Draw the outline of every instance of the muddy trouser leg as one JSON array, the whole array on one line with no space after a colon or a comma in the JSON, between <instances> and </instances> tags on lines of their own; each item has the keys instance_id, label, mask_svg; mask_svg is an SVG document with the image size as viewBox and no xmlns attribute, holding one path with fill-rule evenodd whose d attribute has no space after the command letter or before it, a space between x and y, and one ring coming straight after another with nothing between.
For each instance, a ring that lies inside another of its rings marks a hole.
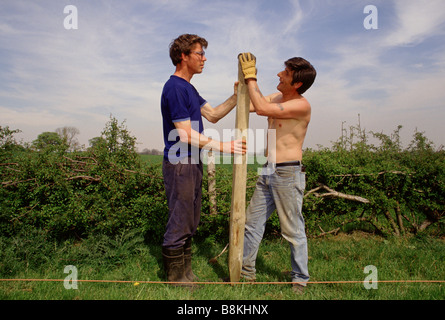
<instances>
[{"instance_id":1,"label":"muddy trouser leg","mask_svg":"<svg viewBox=\"0 0 445 320\"><path fill-rule=\"evenodd\" d=\"M199 223L201 210L202 182L203 170L202 163L198 164L173 164L164 160L163 167L164 182L169 210L169 215L163 242L162 246L164 250L182 250L182 256L184 260L184 247L186 243L195 233Z\"/></svg>"}]
</instances>

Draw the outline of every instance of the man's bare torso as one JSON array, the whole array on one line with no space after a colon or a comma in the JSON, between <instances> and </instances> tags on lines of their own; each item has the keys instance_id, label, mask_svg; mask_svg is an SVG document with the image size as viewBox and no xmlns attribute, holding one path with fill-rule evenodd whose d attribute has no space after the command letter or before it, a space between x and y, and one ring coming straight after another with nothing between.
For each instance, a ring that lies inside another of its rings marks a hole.
<instances>
[{"instance_id":1,"label":"man's bare torso","mask_svg":"<svg viewBox=\"0 0 445 320\"><path fill-rule=\"evenodd\" d=\"M306 116L301 118L283 119L268 117L268 129L274 129L275 131L276 144L274 146L271 140L272 136L270 133L268 136L269 152L268 157L268 161L278 163L292 161L301 161L303 153L302 149L308 126L310 119L310 105L304 97L294 100L304 99L309 111ZM275 103L284 102L280 93L279 93L269 96L270 102Z\"/></svg>"}]
</instances>

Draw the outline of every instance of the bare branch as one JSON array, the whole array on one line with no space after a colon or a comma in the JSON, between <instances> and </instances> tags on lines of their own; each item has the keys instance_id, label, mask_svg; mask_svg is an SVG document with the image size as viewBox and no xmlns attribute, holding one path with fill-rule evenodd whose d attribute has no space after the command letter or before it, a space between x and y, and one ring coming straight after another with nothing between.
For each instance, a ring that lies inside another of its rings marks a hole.
<instances>
[{"instance_id":1,"label":"bare branch","mask_svg":"<svg viewBox=\"0 0 445 320\"><path fill-rule=\"evenodd\" d=\"M74 177L70 177L65 180L75 180L79 179L86 180L94 181L98 182L102 180L101 179L100 177L96 178L89 176L72 176Z\"/></svg>"},{"instance_id":2,"label":"bare branch","mask_svg":"<svg viewBox=\"0 0 445 320\"><path fill-rule=\"evenodd\" d=\"M368 176L377 175L381 175L389 173L391 174L410 175L410 176L413 174L400 171L381 171L383 172L373 173L355 174L347 174L335 175L331 175L331 177L351 177Z\"/></svg>"},{"instance_id":3,"label":"bare branch","mask_svg":"<svg viewBox=\"0 0 445 320\"><path fill-rule=\"evenodd\" d=\"M16 181L10 181L2 182L1 185L5 187L13 186L18 184L20 183L32 181L35 181L35 178L33 178L31 179L22 180Z\"/></svg>"},{"instance_id":4,"label":"bare branch","mask_svg":"<svg viewBox=\"0 0 445 320\"><path fill-rule=\"evenodd\" d=\"M367 199L359 196L345 194L334 190L326 186L326 185L321 184L316 188L311 190L304 196L306 196L312 193L317 197L332 197L343 198L348 200L360 202L365 203L369 203L371 202ZM328 193L320 194L315 192L321 189L325 189L324 190L328 191Z\"/></svg>"}]
</instances>

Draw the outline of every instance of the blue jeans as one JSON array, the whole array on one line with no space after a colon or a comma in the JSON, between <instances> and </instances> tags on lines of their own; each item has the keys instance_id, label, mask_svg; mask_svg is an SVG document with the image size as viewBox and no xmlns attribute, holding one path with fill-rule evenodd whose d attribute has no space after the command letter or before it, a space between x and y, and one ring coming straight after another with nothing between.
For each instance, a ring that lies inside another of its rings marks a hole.
<instances>
[{"instance_id":1,"label":"blue jeans","mask_svg":"<svg viewBox=\"0 0 445 320\"><path fill-rule=\"evenodd\" d=\"M291 275L293 282L300 282L303 286L309 279L307 242L304 219L302 215L302 207L303 197L306 181L304 172L302 172L300 165L294 166L275 167L270 163L266 169L269 169L268 174L260 175L256 185L256 188L246 212L246 217L244 243L242 275L246 280L255 280L255 263L260 243L263 237L267 220L276 209L279 218L282 236L287 240L290 245L292 270Z\"/></svg>"}]
</instances>

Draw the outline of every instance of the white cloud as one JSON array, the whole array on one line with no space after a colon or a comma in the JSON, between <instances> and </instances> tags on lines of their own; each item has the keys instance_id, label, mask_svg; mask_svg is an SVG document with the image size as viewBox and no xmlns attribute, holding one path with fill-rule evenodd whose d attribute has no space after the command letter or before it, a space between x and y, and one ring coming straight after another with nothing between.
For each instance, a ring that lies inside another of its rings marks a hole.
<instances>
[{"instance_id":1,"label":"white cloud","mask_svg":"<svg viewBox=\"0 0 445 320\"><path fill-rule=\"evenodd\" d=\"M305 16L301 6L300 4L300 0L292 0L290 1L293 7L293 11L294 11L290 18L288 23L284 30L284 34L292 31L294 32L299 29L300 26L303 21Z\"/></svg>"},{"instance_id":2,"label":"white cloud","mask_svg":"<svg viewBox=\"0 0 445 320\"><path fill-rule=\"evenodd\" d=\"M386 46L415 45L434 35L440 34L444 34L443 26L445 22L445 4L443 0L415 1L395 0L395 10L397 22L395 30L388 35L385 41Z\"/></svg>"}]
</instances>

